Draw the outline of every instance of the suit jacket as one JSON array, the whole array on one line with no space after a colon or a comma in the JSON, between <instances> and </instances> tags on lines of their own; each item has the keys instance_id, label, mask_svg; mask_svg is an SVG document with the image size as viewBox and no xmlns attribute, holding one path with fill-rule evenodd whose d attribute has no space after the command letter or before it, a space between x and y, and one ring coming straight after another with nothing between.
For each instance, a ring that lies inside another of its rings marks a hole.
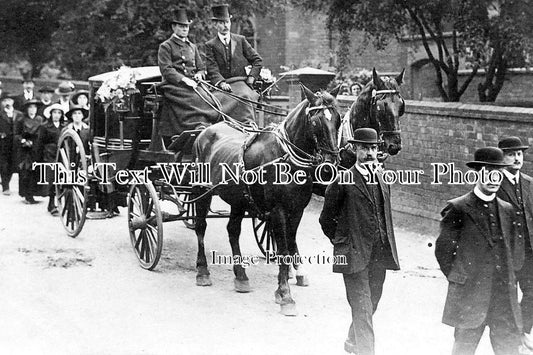
<instances>
[{"instance_id":1,"label":"suit jacket","mask_svg":"<svg viewBox=\"0 0 533 355\"><path fill-rule=\"evenodd\" d=\"M251 64L252 68L249 75L257 79L259 76L262 66L262 59L252 46L248 42L244 36L234 34L230 34L230 44L231 58L227 58L224 45L218 36L210 40L206 44L206 63L208 78L214 86L226 79L234 77L247 77L245 67ZM228 60L230 63L230 68L228 71Z\"/></svg>"},{"instance_id":2,"label":"suit jacket","mask_svg":"<svg viewBox=\"0 0 533 355\"><path fill-rule=\"evenodd\" d=\"M524 205L526 225L530 236L525 235L523 236L519 234L516 243L517 247L514 256L515 267L521 270L525 257L525 238L529 238L530 243L533 247L533 179L526 174L520 173L519 183L522 194L522 200ZM515 209L515 214L520 214L520 205L514 192L514 187L508 179L504 175L501 186L496 195L503 200L512 204Z\"/></svg>"},{"instance_id":3,"label":"suit jacket","mask_svg":"<svg viewBox=\"0 0 533 355\"><path fill-rule=\"evenodd\" d=\"M9 165L13 164L13 141L14 133L13 135L15 121L22 119L23 114L19 111L15 110L12 118L7 117L6 113L2 110L0 113L0 163Z\"/></svg>"},{"instance_id":4,"label":"suit jacket","mask_svg":"<svg viewBox=\"0 0 533 355\"><path fill-rule=\"evenodd\" d=\"M192 78L197 71L205 70L205 66L201 58L200 54L196 45L188 41L186 43L180 40L173 35L159 46L158 55L158 63L163 79L169 83L178 86L180 83L183 77L187 77Z\"/></svg>"},{"instance_id":5,"label":"suit jacket","mask_svg":"<svg viewBox=\"0 0 533 355\"><path fill-rule=\"evenodd\" d=\"M435 254L440 266L441 270L447 277L449 284L442 322L451 326L462 328L477 328L485 321L491 300L495 263L492 249L494 245L491 237L490 228L486 214L481 207L483 203L472 191L462 196L449 201L447 206L441 213L443 217L440 226L440 234L436 242ZM496 200L504 245L505 264L507 272L510 302L517 327L521 328L521 317L518 301L512 254L515 244L516 229L513 220L515 211L511 205L497 197Z\"/></svg>"},{"instance_id":6,"label":"suit jacket","mask_svg":"<svg viewBox=\"0 0 533 355\"><path fill-rule=\"evenodd\" d=\"M16 110L20 110L22 109L22 105L27 101L25 98L24 91L23 93L14 97L14 107ZM32 99L37 99L37 97L34 91Z\"/></svg>"},{"instance_id":7,"label":"suit jacket","mask_svg":"<svg viewBox=\"0 0 533 355\"><path fill-rule=\"evenodd\" d=\"M332 271L347 274L359 272L365 269L369 263L378 228L378 221L373 212L373 200L364 178L354 165L349 171L353 174L354 184L339 184L338 179L326 188L324 205L319 220L323 231L334 245L334 255L345 255L348 265L335 264ZM384 183L379 174L378 179L384 203L384 209L387 239L390 248L382 261L387 269L399 270L399 263L392 223L390 196L390 187Z\"/></svg>"},{"instance_id":8,"label":"suit jacket","mask_svg":"<svg viewBox=\"0 0 533 355\"><path fill-rule=\"evenodd\" d=\"M65 126L65 123L60 123L57 128L51 121L46 121L40 126L37 140L36 145L37 156L36 157L38 162L49 162L47 163L55 162L56 158L57 150L57 146L59 139L61 133Z\"/></svg>"}]
</instances>

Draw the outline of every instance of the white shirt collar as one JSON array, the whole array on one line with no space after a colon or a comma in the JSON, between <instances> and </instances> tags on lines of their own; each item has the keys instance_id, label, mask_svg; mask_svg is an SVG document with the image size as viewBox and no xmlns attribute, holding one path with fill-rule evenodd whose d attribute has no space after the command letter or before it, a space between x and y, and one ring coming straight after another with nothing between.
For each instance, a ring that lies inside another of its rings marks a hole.
<instances>
[{"instance_id":1,"label":"white shirt collar","mask_svg":"<svg viewBox=\"0 0 533 355\"><path fill-rule=\"evenodd\" d=\"M355 166L357 170L361 173L361 175L365 176L369 175L369 171L363 166L358 163L356 163Z\"/></svg>"},{"instance_id":2,"label":"white shirt collar","mask_svg":"<svg viewBox=\"0 0 533 355\"><path fill-rule=\"evenodd\" d=\"M24 93L25 99L30 100L33 98L33 92L31 91L24 91Z\"/></svg>"},{"instance_id":3,"label":"white shirt collar","mask_svg":"<svg viewBox=\"0 0 533 355\"><path fill-rule=\"evenodd\" d=\"M177 36L174 32L172 36L179 40L180 41L186 43L188 43L188 39L187 38L183 39L178 36Z\"/></svg>"},{"instance_id":4,"label":"white shirt collar","mask_svg":"<svg viewBox=\"0 0 533 355\"><path fill-rule=\"evenodd\" d=\"M229 31L228 34L224 35L219 32L218 35L219 38L224 44L229 43L230 39L230 35Z\"/></svg>"},{"instance_id":5,"label":"white shirt collar","mask_svg":"<svg viewBox=\"0 0 533 355\"><path fill-rule=\"evenodd\" d=\"M494 200L496 196L496 194L494 193L490 195L486 195L482 192L480 190L478 187L479 186L475 186L473 191L476 196L485 202L490 202Z\"/></svg>"},{"instance_id":6,"label":"white shirt collar","mask_svg":"<svg viewBox=\"0 0 533 355\"><path fill-rule=\"evenodd\" d=\"M507 179L514 185L516 180L517 183L519 180L520 173L519 170L515 173L517 174L513 174L506 169L503 169L503 172Z\"/></svg>"}]
</instances>

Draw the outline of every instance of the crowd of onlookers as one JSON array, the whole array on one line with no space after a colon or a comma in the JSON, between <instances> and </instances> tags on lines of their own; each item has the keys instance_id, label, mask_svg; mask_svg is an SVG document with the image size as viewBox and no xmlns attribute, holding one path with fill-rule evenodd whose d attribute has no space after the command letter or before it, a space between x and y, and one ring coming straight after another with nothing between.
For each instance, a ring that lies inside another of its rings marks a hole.
<instances>
[{"instance_id":1,"label":"crowd of onlookers","mask_svg":"<svg viewBox=\"0 0 533 355\"><path fill-rule=\"evenodd\" d=\"M3 90L0 81L0 178L4 195L11 195L10 184L13 174L18 173L19 177L18 191L24 202L28 204L36 204L35 196L49 197L47 209L54 216L58 215L58 210L55 203L55 190L51 174L52 169L47 169L46 177L39 177L39 169L32 168L33 162L41 162L52 163L56 161L57 144L62 131L67 127L74 129L81 137L88 136L89 127L87 123L89 111L89 92L85 90L77 90L71 82L62 82L55 88L48 86L44 86L39 89L39 96L35 91L35 85L32 79L24 78L22 84L22 95L11 95ZM44 180L47 184L38 184L39 180Z\"/></svg>"}]
</instances>

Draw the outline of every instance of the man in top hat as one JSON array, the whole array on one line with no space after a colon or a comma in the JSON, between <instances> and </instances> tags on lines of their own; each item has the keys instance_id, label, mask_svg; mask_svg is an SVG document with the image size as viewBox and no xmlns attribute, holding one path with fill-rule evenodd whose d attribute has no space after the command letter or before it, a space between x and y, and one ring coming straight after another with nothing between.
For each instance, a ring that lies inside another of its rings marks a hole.
<instances>
[{"instance_id":1,"label":"man in top hat","mask_svg":"<svg viewBox=\"0 0 533 355\"><path fill-rule=\"evenodd\" d=\"M167 144L171 136L178 134L185 130L189 130L208 125L211 120L216 121L218 115L200 96L201 87L197 87L196 81L205 79L205 66L196 45L190 42L188 37L191 21L188 20L186 8L179 8L172 21L172 27L173 35L159 46L158 57L158 64L164 80L169 84L163 87L164 94L167 100L163 106L159 122L159 129ZM201 97L208 97L208 93L204 93Z\"/></svg>"},{"instance_id":2,"label":"man in top hat","mask_svg":"<svg viewBox=\"0 0 533 355\"><path fill-rule=\"evenodd\" d=\"M502 176L501 169L510 165L504 161L503 151L494 147L476 149L473 161L468 162L467 166L478 171L478 181L473 190L465 195L450 200L441 213L442 217L439 236L436 242L435 254L441 269L449 283L442 322L455 328L454 355L474 354L486 326L490 327L490 339L495 354L500 355L518 354L520 340L521 318L517 297L515 271L518 267L514 262L518 251L516 247L518 235L515 228L515 211L511 204L500 199L496 193L500 187Z\"/></svg>"},{"instance_id":3,"label":"man in top hat","mask_svg":"<svg viewBox=\"0 0 533 355\"><path fill-rule=\"evenodd\" d=\"M0 178L4 195L10 195L10 181L15 170L14 159L14 152L13 148L14 140L13 128L16 121L21 120L23 116L22 112L14 109L14 99L8 96L0 97Z\"/></svg>"},{"instance_id":4,"label":"man in top hat","mask_svg":"<svg viewBox=\"0 0 533 355\"><path fill-rule=\"evenodd\" d=\"M501 186L497 193L498 197L512 204L516 211L516 222L519 232L518 242L520 247L520 253L518 258L515 263L522 266L520 271L516 274L519 285L523 295L520 303L523 320L523 330L522 339L523 347L528 348L522 350L533 350L533 342L529 335L533 325L533 252L532 248L533 242L533 179L520 171L523 165L524 157L524 151L530 147L523 144L520 138L513 136L504 138L499 141L498 146L504 153L504 162L509 165L503 170L504 176Z\"/></svg>"},{"instance_id":5,"label":"man in top hat","mask_svg":"<svg viewBox=\"0 0 533 355\"><path fill-rule=\"evenodd\" d=\"M236 77L246 77L245 84L251 87L255 81L259 77L262 66L262 59L252 46L248 42L244 36L230 33L231 23L231 16L229 12L227 4L212 6L212 20L217 32L217 36L206 43L206 62L208 77L212 84L217 86L226 91L231 91L234 86L227 83L225 80ZM249 65L252 67L249 74L246 73L245 67Z\"/></svg>"},{"instance_id":6,"label":"man in top hat","mask_svg":"<svg viewBox=\"0 0 533 355\"><path fill-rule=\"evenodd\" d=\"M35 85L32 76L31 78L31 73L23 73L22 88L23 86L23 93L15 97L15 109L20 110L26 101L32 100L36 98L34 94L34 89Z\"/></svg>"},{"instance_id":7,"label":"man in top hat","mask_svg":"<svg viewBox=\"0 0 533 355\"><path fill-rule=\"evenodd\" d=\"M40 96L39 99L40 99L42 104L39 109L38 114L43 117L45 117L44 112L44 111L48 106L52 105L52 97L54 93L55 89L47 85L45 85L39 89Z\"/></svg>"},{"instance_id":8,"label":"man in top hat","mask_svg":"<svg viewBox=\"0 0 533 355\"><path fill-rule=\"evenodd\" d=\"M361 128L356 130L350 143L354 144L357 161L349 170L353 181L349 184L340 184L338 179L327 187L323 209L319 219L323 232L332 241L334 248L334 255L346 257L346 265L333 265L333 272L342 273L344 280L348 302L351 308L352 320L344 346L347 352L363 355L374 354L373 314L376 310L381 296L387 270L400 270L392 222L390 195L390 187L383 182L380 170L376 169L378 146L381 142L375 130L370 128ZM377 179L372 179L370 175L377 176Z\"/></svg>"},{"instance_id":9,"label":"man in top hat","mask_svg":"<svg viewBox=\"0 0 533 355\"><path fill-rule=\"evenodd\" d=\"M70 109L70 101L71 95L75 92L75 88L73 83L65 81L62 81L58 86L55 91L55 94L59 96L59 100L57 101L61 106L61 110L62 108L63 112L68 112Z\"/></svg>"}]
</instances>

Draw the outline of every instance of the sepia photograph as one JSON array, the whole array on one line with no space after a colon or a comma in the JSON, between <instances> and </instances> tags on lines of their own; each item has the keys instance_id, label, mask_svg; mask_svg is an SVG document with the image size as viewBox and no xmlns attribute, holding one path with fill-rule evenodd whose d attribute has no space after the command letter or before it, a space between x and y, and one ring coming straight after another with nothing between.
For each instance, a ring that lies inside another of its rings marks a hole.
<instances>
[{"instance_id":1,"label":"sepia photograph","mask_svg":"<svg viewBox=\"0 0 533 355\"><path fill-rule=\"evenodd\" d=\"M0 286L0 354L72 355L345 354L370 355L533 355L533 76L533 9L530 0L81 0L0 0Z\"/></svg>"}]
</instances>

